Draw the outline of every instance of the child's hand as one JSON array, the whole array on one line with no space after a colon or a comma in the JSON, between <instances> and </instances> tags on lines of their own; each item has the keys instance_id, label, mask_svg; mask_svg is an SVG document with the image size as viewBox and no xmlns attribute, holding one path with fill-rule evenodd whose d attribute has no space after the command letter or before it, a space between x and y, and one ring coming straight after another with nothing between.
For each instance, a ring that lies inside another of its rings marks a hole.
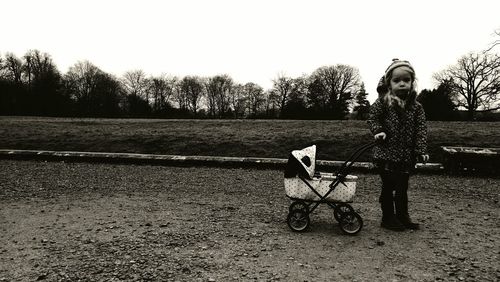
<instances>
[{"instance_id":1,"label":"child's hand","mask_svg":"<svg viewBox=\"0 0 500 282\"><path fill-rule=\"evenodd\" d=\"M386 133L382 132L379 133L374 135L375 140L385 140L386 138Z\"/></svg>"},{"instance_id":2,"label":"child's hand","mask_svg":"<svg viewBox=\"0 0 500 282\"><path fill-rule=\"evenodd\" d=\"M429 155L428 154L424 154L419 156L420 160L423 160L421 161L425 164L429 159Z\"/></svg>"}]
</instances>

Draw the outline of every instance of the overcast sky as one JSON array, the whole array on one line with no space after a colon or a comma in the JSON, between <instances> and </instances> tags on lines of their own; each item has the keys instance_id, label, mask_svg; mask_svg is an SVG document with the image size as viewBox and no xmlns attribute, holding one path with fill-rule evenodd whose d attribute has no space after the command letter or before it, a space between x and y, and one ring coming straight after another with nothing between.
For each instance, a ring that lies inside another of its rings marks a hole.
<instances>
[{"instance_id":1,"label":"overcast sky","mask_svg":"<svg viewBox=\"0 0 500 282\"><path fill-rule=\"evenodd\" d=\"M167 74L182 77L186 75L212 76L218 74L228 74L238 83L254 82L267 89L272 87L272 80L279 74L295 77L311 73L322 65L347 64L357 68L373 103L376 96L375 88L378 80L393 58L408 59L415 67L420 89L435 87L431 74L454 64L461 55L485 49L495 40L494 31L500 28L500 0L455 1L451 0L380 1L258 0L175 0L170 1L132 0L18 0L0 2L2 12L0 18L0 55L10 52L20 56L30 49L37 49L50 54L60 71L64 73L78 61L88 60L106 72L121 76L126 71L140 69L149 75Z\"/></svg>"}]
</instances>

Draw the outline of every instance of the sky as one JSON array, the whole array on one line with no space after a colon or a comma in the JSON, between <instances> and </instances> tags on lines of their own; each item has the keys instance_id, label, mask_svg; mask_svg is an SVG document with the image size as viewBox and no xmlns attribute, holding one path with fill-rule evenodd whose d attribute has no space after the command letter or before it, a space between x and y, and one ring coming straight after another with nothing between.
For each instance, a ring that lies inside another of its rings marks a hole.
<instances>
[{"instance_id":1,"label":"sky","mask_svg":"<svg viewBox=\"0 0 500 282\"><path fill-rule=\"evenodd\" d=\"M310 74L319 67L344 64L357 68L369 94L368 98L372 103L376 98L376 84L393 58L409 60L415 68L420 90L438 87L432 79L433 74L455 64L461 56L486 49L499 37L493 33L500 28L500 0L475 0L467 1L445 0L394 1L390 0L367 1L357 0L305 0L301 1L289 0L122 0L0 0L0 27L0 56L10 51L20 57L32 48L50 54L59 71L64 73L77 62L87 60L106 72L119 76L130 70L142 70L148 75L169 75L181 77L188 75L211 76L228 73L236 83L254 82L266 89L272 88L272 80L281 75L296 77ZM493 52L500 52L500 47L496 47Z\"/></svg>"}]
</instances>

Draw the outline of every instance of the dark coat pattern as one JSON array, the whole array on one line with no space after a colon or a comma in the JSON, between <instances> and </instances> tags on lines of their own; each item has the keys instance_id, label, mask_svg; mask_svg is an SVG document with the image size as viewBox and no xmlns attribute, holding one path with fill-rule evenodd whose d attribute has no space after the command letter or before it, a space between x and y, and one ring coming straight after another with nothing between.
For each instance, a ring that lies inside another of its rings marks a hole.
<instances>
[{"instance_id":1,"label":"dark coat pattern","mask_svg":"<svg viewBox=\"0 0 500 282\"><path fill-rule=\"evenodd\" d=\"M416 157L420 155L427 154L427 128L425 114L424 110L421 104L415 101L409 105L404 109L399 109L392 105L387 105L382 98L378 98L371 107L368 122L371 131L374 135L381 132L385 132L387 136L385 141L374 147L373 152L373 157L376 162L391 162L411 166L416 163Z\"/></svg>"}]
</instances>

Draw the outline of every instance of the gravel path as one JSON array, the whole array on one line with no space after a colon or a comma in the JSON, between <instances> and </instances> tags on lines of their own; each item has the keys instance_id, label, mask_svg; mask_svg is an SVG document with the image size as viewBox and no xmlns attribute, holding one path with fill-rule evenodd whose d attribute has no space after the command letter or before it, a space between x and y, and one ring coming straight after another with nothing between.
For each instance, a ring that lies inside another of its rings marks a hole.
<instances>
[{"instance_id":1,"label":"gravel path","mask_svg":"<svg viewBox=\"0 0 500 282\"><path fill-rule=\"evenodd\" d=\"M357 236L345 236L339 228L330 209L322 205L311 217L311 226L307 233L293 233L287 226L285 220L290 202L284 194L282 172L274 170L148 166L1 160L0 168L0 281L223 281L412 281L498 281L500 277L499 259L500 251L500 180L496 178L451 177L439 175L416 175L411 180L410 203L414 218L423 224L422 231L395 233L379 228L380 214L377 199L380 181L374 174L358 174L357 194L353 205L363 218L365 226Z\"/></svg>"}]
</instances>

